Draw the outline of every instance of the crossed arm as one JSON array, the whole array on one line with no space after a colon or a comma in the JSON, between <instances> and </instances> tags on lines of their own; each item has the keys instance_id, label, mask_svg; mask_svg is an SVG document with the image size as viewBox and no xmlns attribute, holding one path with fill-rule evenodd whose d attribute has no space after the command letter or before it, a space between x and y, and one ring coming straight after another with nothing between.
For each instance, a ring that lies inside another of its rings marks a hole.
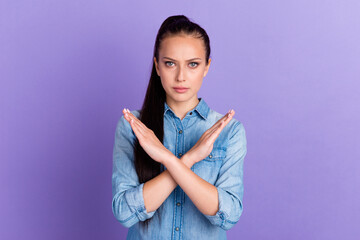
<instances>
[{"instance_id":1,"label":"crossed arm","mask_svg":"<svg viewBox=\"0 0 360 240\"><path fill-rule=\"evenodd\" d=\"M207 215L215 215L219 208L218 193L217 188L194 173L191 169L192 165L204 158L210 153L214 142L222 130L231 119L235 112L231 111L222 118L209 129L202 136L192 149L182 156L180 159L173 155L169 150L165 148L152 131L148 128L128 110L124 109L123 111L125 119L129 122L140 144L150 157L156 161L160 162L168 168L157 176L149 181L145 182L143 189L143 194L146 211L151 212L159 208L178 184L184 191L192 201L199 211ZM158 194L150 194L155 192Z\"/></svg>"}]
</instances>

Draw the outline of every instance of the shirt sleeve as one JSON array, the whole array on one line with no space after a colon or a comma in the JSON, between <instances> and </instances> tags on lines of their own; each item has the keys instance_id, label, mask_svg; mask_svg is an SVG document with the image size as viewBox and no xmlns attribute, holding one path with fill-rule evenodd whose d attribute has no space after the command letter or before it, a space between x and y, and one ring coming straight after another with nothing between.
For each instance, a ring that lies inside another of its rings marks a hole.
<instances>
[{"instance_id":1,"label":"shirt sleeve","mask_svg":"<svg viewBox=\"0 0 360 240\"><path fill-rule=\"evenodd\" d=\"M244 189L243 182L243 164L245 156L247 152L247 143L245 130L243 124L238 121L234 125L234 127L228 142L226 157L223 164L220 169L219 176L214 185L218 189L219 211L214 215L204 215L212 224L220 227L225 230L228 230L234 226L239 220L243 210L243 193Z\"/></svg>"},{"instance_id":2,"label":"shirt sleeve","mask_svg":"<svg viewBox=\"0 0 360 240\"><path fill-rule=\"evenodd\" d=\"M151 212L147 212L144 204L143 191L144 183L140 184L138 178L134 165L134 151L133 153L135 139L136 137L129 124L123 115L116 126L114 149L113 147L113 160L112 183L112 210L115 217L123 226L128 228L130 227L139 221L144 221L147 219L152 217L156 211Z\"/></svg>"}]
</instances>

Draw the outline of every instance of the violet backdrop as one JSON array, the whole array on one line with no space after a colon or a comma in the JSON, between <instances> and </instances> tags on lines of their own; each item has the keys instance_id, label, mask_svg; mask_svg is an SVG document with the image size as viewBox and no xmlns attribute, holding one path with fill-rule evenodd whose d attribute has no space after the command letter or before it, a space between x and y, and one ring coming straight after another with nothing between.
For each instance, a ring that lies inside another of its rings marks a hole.
<instances>
[{"instance_id":1,"label":"violet backdrop","mask_svg":"<svg viewBox=\"0 0 360 240\"><path fill-rule=\"evenodd\" d=\"M291 1L287 0L225 1L88 1L2 0L0 6L0 239L125 239L127 231L113 216L111 208L111 188L112 154L116 124L124 107L132 110L141 108L151 69L153 48L157 31L163 20L170 15L183 14L201 25L210 34L212 63L198 96L204 98L211 108L223 114L233 107L236 112L235 118L243 123L247 133L248 151L244 165L244 211L239 221L228 233L228 239L294 239L359 239L360 233L360 136L359 124L360 82L360 2L355 0L313 0Z\"/></svg>"}]
</instances>

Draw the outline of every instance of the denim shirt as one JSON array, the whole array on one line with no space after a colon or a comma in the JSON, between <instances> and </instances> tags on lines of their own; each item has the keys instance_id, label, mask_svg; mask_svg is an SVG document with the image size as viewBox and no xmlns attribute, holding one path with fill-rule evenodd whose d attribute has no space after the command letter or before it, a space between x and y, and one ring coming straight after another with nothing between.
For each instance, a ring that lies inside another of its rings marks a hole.
<instances>
[{"instance_id":1,"label":"denim shirt","mask_svg":"<svg viewBox=\"0 0 360 240\"><path fill-rule=\"evenodd\" d=\"M226 231L233 227L238 221L243 211L243 162L247 151L245 130L243 124L234 118L225 126L214 143L211 153L204 159L194 164L190 169L200 177L216 187L218 191L219 209L215 215L207 215L200 212L179 185L178 185L158 209L147 213L144 203L143 192L144 183L140 184L134 166L134 160L133 149L136 136L127 120L123 117L117 122L113 152L112 193L112 210L115 217L124 227L129 228L127 238L128 239L226 239ZM188 112L182 120L176 116L165 101L164 118L164 146L179 158L194 146L204 132L215 124L223 115L209 108L207 104L202 98L197 98L200 100L197 106ZM147 230L142 229L139 221L144 221L151 218ZM134 110L130 112L139 118L139 110ZM165 170L165 166L161 164L161 172Z\"/></svg>"}]
</instances>

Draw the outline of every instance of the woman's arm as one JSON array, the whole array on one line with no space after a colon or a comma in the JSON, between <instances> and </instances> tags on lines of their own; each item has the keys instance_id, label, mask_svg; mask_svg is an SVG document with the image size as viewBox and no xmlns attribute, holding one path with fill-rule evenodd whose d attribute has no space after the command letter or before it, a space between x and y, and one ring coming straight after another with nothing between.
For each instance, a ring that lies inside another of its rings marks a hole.
<instances>
[{"instance_id":1,"label":"woman's arm","mask_svg":"<svg viewBox=\"0 0 360 240\"><path fill-rule=\"evenodd\" d=\"M143 189L143 196L145 205L147 212L151 212L157 210L161 205L168 197L178 184L177 183L170 174L166 168L162 173L150 180L145 183ZM179 160L184 167L188 169L192 172L190 169L194 163L191 163L189 158L186 158L184 154Z\"/></svg>"},{"instance_id":2,"label":"woman's arm","mask_svg":"<svg viewBox=\"0 0 360 240\"><path fill-rule=\"evenodd\" d=\"M184 162L196 162L193 154L192 149L183 156L183 162L174 156L163 162L172 177L179 185L189 197L196 206L212 224L220 227L225 230L231 229L239 220L243 210L243 165L247 150L247 143L245 130L242 123L236 122L233 126L229 138L226 158L219 172L219 176L216 182L215 186L202 179L193 172L185 167Z\"/></svg>"},{"instance_id":3,"label":"woman's arm","mask_svg":"<svg viewBox=\"0 0 360 240\"><path fill-rule=\"evenodd\" d=\"M171 176L167 169L160 174L152 179L148 181L143 184L142 193L142 199L145 209L146 214L149 214L157 210L161 205L167 198L175 188L177 184ZM147 146L142 146L147 153L152 153L151 156L153 159L157 159L159 155L163 156L176 157L168 150L161 143L152 132L151 130L144 125L132 114L123 110L124 116L124 120L130 121L130 119L134 119L137 121L130 124L139 140L140 144L144 141L142 136L148 133L152 139L151 144L144 144ZM184 158L185 154L181 159L176 158L184 164L184 166L190 170L194 163L188 158ZM123 157L123 161L127 158ZM122 126L121 131L124 127L126 126ZM155 153L158 156L154 156ZM147 215L148 218L150 215ZM125 135L123 138L125 139Z\"/></svg>"},{"instance_id":4,"label":"woman's arm","mask_svg":"<svg viewBox=\"0 0 360 240\"><path fill-rule=\"evenodd\" d=\"M125 118L130 124L140 144L148 155L153 159L164 164L168 170L175 182L171 185L167 185L169 182L164 180L167 175L155 177L150 190L145 192L144 202L151 202L151 206L159 207L162 203L176 186L176 182L179 184L196 206L203 214L210 215L216 214L219 208L218 196L218 192L216 187L204 180L193 172L179 159L166 149L155 135L152 130L148 128L129 111L124 109L123 113ZM231 119L235 111L230 112L222 118L202 135L202 136L192 149L184 155L184 163L189 161L194 163L204 158L211 152L214 142L222 130ZM157 197L150 199L149 194L151 192L158 191L166 185L166 191L158 198ZM149 206L149 210L154 209Z\"/></svg>"},{"instance_id":5,"label":"woman's arm","mask_svg":"<svg viewBox=\"0 0 360 240\"><path fill-rule=\"evenodd\" d=\"M197 208L204 214L209 215L215 215L218 210L219 205L217 188L200 177L188 168L181 160L174 156L164 162L164 164L174 180L178 184L192 201ZM186 156L186 154L183 156L184 162L192 160Z\"/></svg>"},{"instance_id":6,"label":"woman's arm","mask_svg":"<svg viewBox=\"0 0 360 240\"><path fill-rule=\"evenodd\" d=\"M113 153L112 185L112 209L114 216L124 227L129 228L140 221L144 221L152 217L156 211L148 212L146 210L143 197L143 183L139 183L137 174L134 165L134 153L132 150L134 147L133 143L134 143L136 137L131 132L131 128L124 117L121 117L117 124L115 134Z\"/></svg>"},{"instance_id":7,"label":"woman's arm","mask_svg":"<svg viewBox=\"0 0 360 240\"><path fill-rule=\"evenodd\" d=\"M218 191L219 203L219 211L214 215L204 215L213 225L218 226L225 230L231 229L238 221L243 211L243 194L244 190L243 177L243 169L244 161L247 151L247 143L245 130L243 124L236 120L231 129L227 145L226 156L220 169L218 175L215 185Z\"/></svg>"}]
</instances>

